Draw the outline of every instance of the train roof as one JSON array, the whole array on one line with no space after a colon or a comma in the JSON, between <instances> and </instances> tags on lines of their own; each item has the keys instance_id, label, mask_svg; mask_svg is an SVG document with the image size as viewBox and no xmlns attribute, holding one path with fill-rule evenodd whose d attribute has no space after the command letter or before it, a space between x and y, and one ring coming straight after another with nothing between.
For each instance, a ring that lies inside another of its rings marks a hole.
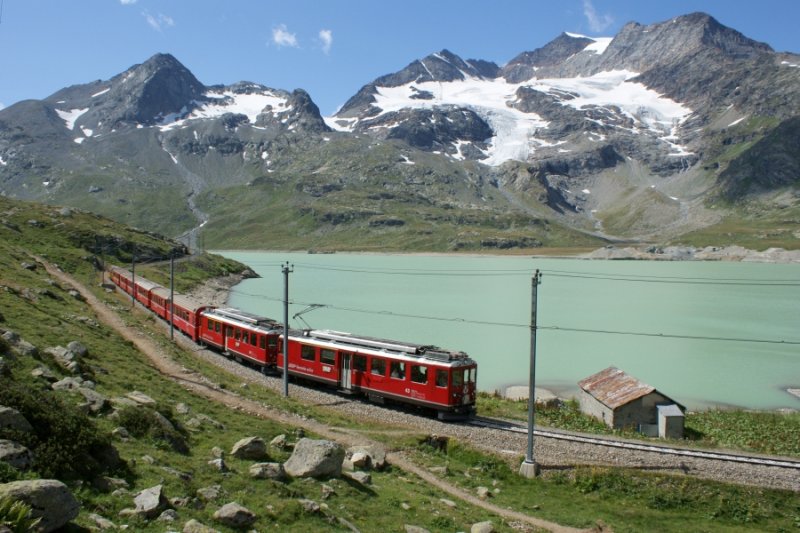
<instances>
[{"instance_id":1,"label":"train roof","mask_svg":"<svg viewBox=\"0 0 800 533\"><path fill-rule=\"evenodd\" d=\"M282 328L276 321L270 318L261 316L234 308L216 308L203 311L204 315L223 322L234 324L243 324L252 327L259 327L263 329L268 329L272 330Z\"/></svg>"},{"instance_id":2,"label":"train roof","mask_svg":"<svg viewBox=\"0 0 800 533\"><path fill-rule=\"evenodd\" d=\"M146 290L151 290L164 287L159 284L141 277L136 277L135 284L139 287Z\"/></svg>"},{"instance_id":3,"label":"train roof","mask_svg":"<svg viewBox=\"0 0 800 533\"><path fill-rule=\"evenodd\" d=\"M331 330L304 330L300 331L291 331L289 335L300 336L340 347L345 347L353 349L364 348L374 352L389 355L397 354L407 356L413 359L427 359L446 363L453 362L473 363L473 362L465 352L447 350L431 345L426 345L359 335Z\"/></svg>"}]
</instances>

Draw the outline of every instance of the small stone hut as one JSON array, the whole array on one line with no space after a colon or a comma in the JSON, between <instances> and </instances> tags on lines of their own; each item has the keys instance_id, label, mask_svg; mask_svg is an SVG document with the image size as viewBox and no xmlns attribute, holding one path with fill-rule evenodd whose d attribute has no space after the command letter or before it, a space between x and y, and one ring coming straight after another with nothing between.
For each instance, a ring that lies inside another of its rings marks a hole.
<instances>
[{"instance_id":1,"label":"small stone hut","mask_svg":"<svg viewBox=\"0 0 800 533\"><path fill-rule=\"evenodd\" d=\"M615 367L610 367L580 381L580 408L583 413L596 417L614 429L632 428L650 436L659 436L663 438L683 438L685 408L650 385L644 383Z\"/></svg>"}]
</instances>

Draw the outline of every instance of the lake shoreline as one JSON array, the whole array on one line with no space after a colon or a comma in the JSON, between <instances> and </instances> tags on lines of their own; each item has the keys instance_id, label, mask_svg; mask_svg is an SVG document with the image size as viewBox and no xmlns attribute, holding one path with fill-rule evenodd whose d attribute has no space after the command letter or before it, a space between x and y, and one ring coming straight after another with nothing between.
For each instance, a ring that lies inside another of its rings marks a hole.
<instances>
[{"instance_id":1,"label":"lake shoreline","mask_svg":"<svg viewBox=\"0 0 800 533\"><path fill-rule=\"evenodd\" d=\"M526 257L549 259L614 260L623 261L672 261L745 262L785 264L800 264L800 250L788 250L781 248L770 248L763 251L754 250L735 245L722 247L710 246L699 248L688 246L653 246L639 247L633 246L619 247L611 245L593 250L585 248L559 248L510 250L506 253L454 252L404 252L346 251L284 250L250 250L238 249L212 250L211 253L230 252L282 253L318 255L387 256L434 257Z\"/></svg>"}]
</instances>

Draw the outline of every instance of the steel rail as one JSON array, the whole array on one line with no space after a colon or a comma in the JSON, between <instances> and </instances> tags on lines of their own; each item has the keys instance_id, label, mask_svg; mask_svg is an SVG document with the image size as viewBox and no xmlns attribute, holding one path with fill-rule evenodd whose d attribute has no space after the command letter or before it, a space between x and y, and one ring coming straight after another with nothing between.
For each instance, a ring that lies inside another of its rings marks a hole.
<instances>
[{"instance_id":1,"label":"steel rail","mask_svg":"<svg viewBox=\"0 0 800 533\"><path fill-rule=\"evenodd\" d=\"M768 466L800 470L800 460L770 458L750 455L689 449L649 444L643 444L627 441L621 441L599 437L588 436L549 430L534 429L534 435L541 437L601 446L687 457ZM528 432L527 426L509 422L477 417L467 422L468 424L487 428L524 434Z\"/></svg>"}]
</instances>

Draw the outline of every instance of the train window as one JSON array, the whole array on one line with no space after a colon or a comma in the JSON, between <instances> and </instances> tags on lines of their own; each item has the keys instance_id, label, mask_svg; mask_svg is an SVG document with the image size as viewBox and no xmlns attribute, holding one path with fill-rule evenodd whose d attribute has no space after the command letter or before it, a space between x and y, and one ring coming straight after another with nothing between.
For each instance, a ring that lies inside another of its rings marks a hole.
<instances>
[{"instance_id":1,"label":"train window","mask_svg":"<svg viewBox=\"0 0 800 533\"><path fill-rule=\"evenodd\" d=\"M255 333L251 333L250 336L250 344L253 346L257 346L258 335ZM262 340L263 342L263 338L262 336Z\"/></svg>"},{"instance_id":2,"label":"train window","mask_svg":"<svg viewBox=\"0 0 800 533\"><path fill-rule=\"evenodd\" d=\"M301 358L305 360L314 361L315 359L315 349L313 346L303 345L301 348Z\"/></svg>"},{"instance_id":3,"label":"train window","mask_svg":"<svg viewBox=\"0 0 800 533\"><path fill-rule=\"evenodd\" d=\"M452 371L452 387L459 387L463 385L464 381L464 371L461 369L457 369Z\"/></svg>"},{"instance_id":4,"label":"train window","mask_svg":"<svg viewBox=\"0 0 800 533\"><path fill-rule=\"evenodd\" d=\"M235 339L236 341L240 341L241 339L241 330L237 328L235 328L234 333Z\"/></svg>"},{"instance_id":5,"label":"train window","mask_svg":"<svg viewBox=\"0 0 800 533\"><path fill-rule=\"evenodd\" d=\"M371 363L371 373L373 374L385 376L386 370L386 362L384 359L376 358L372 358Z\"/></svg>"},{"instance_id":6,"label":"train window","mask_svg":"<svg viewBox=\"0 0 800 533\"><path fill-rule=\"evenodd\" d=\"M423 384L427 383L427 375L428 369L426 366L416 365L411 365L411 376L410 378L412 382Z\"/></svg>"},{"instance_id":7,"label":"train window","mask_svg":"<svg viewBox=\"0 0 800 533\"><path fill-rule=\"evenodd\" d=\"M447 387L448 379L447 370L437 369L436 372L436 387Z\"/></svg>"},{"instance_id":8,"label":"train window","mask_svg":"<svg viewBox=\"0 0 800 533\"><path fill-rule=\"evenodd\" d=\"M354 370L364 372L367 370L367 360L366 356L357 354L353 355L352 364Z\"/></svg>"},{"instance_id":9,"label":"train window","mask_svg":"<svg viewBox=\"0 0 800 533\"><path fill-rule=\"evenodd\" d=\"M249 342L248 337L249 335L247 331L242 331L242 342L246 344L247 343Z\"/></svg>"},{"instance_id":10,"label":"train window","mask_svg":"<svg viewBox=\"0 0 800 533\"><path fill-rule=\"evenodd\" d=\"M335 351L330 349L320 349L320 362L331 365L335 364Z\"/></svg>"},{"instance_id":11,"label":"train window","mask_svg":"<svg viewBox=\"0 0 800 533\"><path fill-rule=\"evenodd\" d=\"M214 329L214 322L210 320L207 323L207 328L210 332L211 331Z\"/></svg>"},{"instance_id":12,"label":"train window","mask_svg":"<svg viewBox=\"0 0 800 533\"><path fill-rule=\"evenodd\" d=\"M221 329L221 325L219 322L215 322L214 325L215 332L219 333Z\"/></svg>"},{"instance_id":13,"label":"train window","mask_svg":"<svg viewBox=\"0 0 800 533\"><path fill-rule=\"evenodd\" d=\"M272 347L278 346L278 337L276 336L270 336L268 339L268 344L271 348Z\"/></svg>"},{"instance_id":14,"label":"train window","mask_svg":"<svg viewBox=\"0 0 800 533\"><path fill-rule=\"evenodd\" d=\"M405 379L405 363L394 361L392 361L390 367L391 370L390 375L392 378L399 379Z\"/></svg>"},{"instance_id":15,"label":"train window","mask_svg":"<svg viewBox=\"0 0 800 533\"><path fill-rule=\"evenodd\" d=\"M467 379L468 383L475 383L476 380L477 370L476 368L470 368L468 371Z\"/></svg>"},{"instance_id":16,"label":"train window","mask_svg":"<svg viewBox=\"0 0 800 533\"><path fill-rule=\"evenodd\" d=\"M232 326L226 326L226 336L229 337L233 337L233 331L234 331Z\"/></svg>"},{"instance_id":17,"label":"train window","mask_svg":"<svg viewBox=\"0 0 800 533\"><path fill-rule=\"evenodd\" d=\"M260 349L265 350L266 350L266 337L264 336L259 336L259 345Z\"/></svg>"}]
</instances>

